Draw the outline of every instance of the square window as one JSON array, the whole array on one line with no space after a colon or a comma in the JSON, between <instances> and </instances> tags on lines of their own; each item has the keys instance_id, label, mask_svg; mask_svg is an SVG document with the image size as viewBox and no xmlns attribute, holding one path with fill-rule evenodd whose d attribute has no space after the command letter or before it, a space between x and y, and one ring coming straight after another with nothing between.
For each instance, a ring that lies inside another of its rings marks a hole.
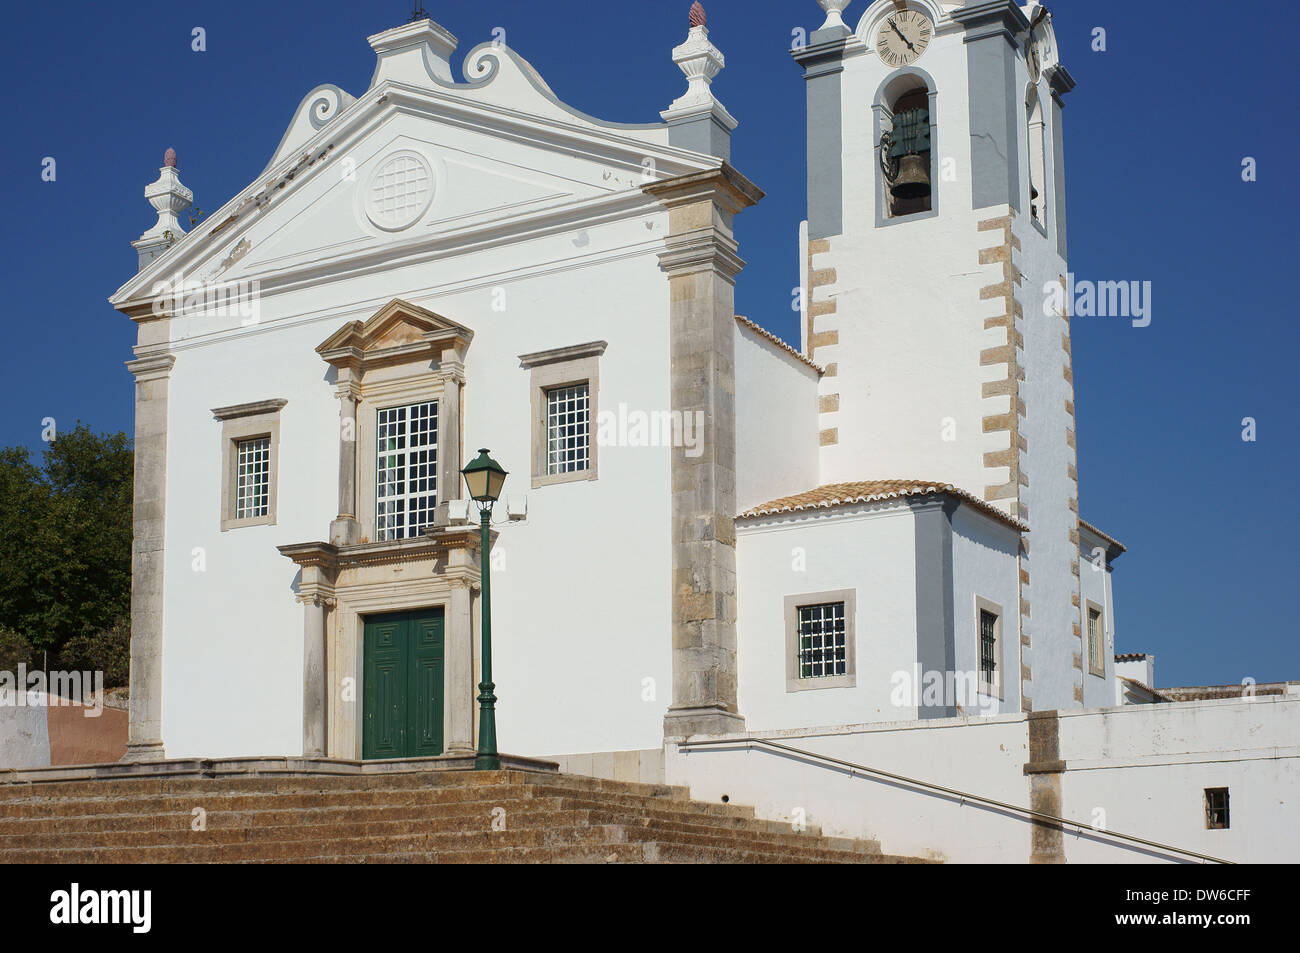
<instances>
[{"instance_id":1,"label":"square window","mask_svg":"<svg viewBox=\"0 0 1300 953\"><path fill-rule=\"evenodd\" d=\"M847 674L847 640L844 602L798 607L798 657L797 664L800 678L821 678Z\"/></svg>"},{"instance_id":2,"label":"square window","mask_svg":"<svg viewBox=\"0 0 1300 953\"><path fill-rule=\"evenodd\" d=\"M1230 828L1229 805L1229 788L1205 788L1206 829L1226 829Z\"/></svg>"},{"instance_id":3,"label":"square window","mask_svg":"<svg viewBox=\"0 0 1300 953\"><path fill-rule=\"evenodd\" d=\"M834 591L785 597L785 615L787 663L786 668L786 688L788 692L856 687L855 654L855 640L856 590L839 590Z\"/></svg>"}]
</instances>

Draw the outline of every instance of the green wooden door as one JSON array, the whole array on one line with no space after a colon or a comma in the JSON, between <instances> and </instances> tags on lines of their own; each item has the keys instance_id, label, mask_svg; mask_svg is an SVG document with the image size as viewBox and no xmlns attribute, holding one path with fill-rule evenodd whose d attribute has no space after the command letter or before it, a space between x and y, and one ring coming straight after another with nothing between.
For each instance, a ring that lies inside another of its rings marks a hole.
<instances>
[{"instance_id":1,"label":"green wooden door","mask_svg":"<svg viewBox=\"0 0 1300 953\"><path fill-rule=\"evenodd\" d=\"M363 713L363 759L376 759L433 756L443 752L443 653L444 613L442 608L366 618L364 625Z\"/></svg>"}]
</instances>

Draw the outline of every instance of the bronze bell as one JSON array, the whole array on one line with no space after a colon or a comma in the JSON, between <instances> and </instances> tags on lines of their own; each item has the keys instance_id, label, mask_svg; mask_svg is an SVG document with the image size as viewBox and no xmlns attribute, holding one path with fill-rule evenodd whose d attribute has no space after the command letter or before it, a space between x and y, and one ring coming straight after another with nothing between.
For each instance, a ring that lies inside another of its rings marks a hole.
<instances>
[{"instance_id":1,"label":"bronze bell","mask_svg":"<svg viewBox=\"0 0 1300 953\"><path fill-rule=\"evenodd\" d=\"M930 196L931 190L928 162L920 154L913 153L902 156L899 160L899 170L891 185L891 194L896 198L906 200L922 199Z\"/></svg>"}]
</instances>

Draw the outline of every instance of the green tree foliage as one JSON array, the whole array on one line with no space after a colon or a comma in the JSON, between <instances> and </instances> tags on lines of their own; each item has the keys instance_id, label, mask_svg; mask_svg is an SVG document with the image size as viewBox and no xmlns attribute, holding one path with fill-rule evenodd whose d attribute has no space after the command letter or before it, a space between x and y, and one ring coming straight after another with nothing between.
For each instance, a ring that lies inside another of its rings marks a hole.
<instances>
[{"instance_id":1,"label":"green tree foliage","mask_svg":"<svg viewBox=\"0 0 1300 953\"><path fill-rule=\"evenodd\" d=\"M23 638L37 656L47 651L52 663L72 640L77 640L69 658L108 658L88 646L97 639L112 647L122 640L112 632L129 615L132 524L133 453L126 434L98 435L79 422L75 429L62 433L44 448L42 467L33 465L26 447L0 448L0 626Z\"/></svg>"},{"instance_id":2,"label":"green tree foliage","mask_svg":"<svg viewBox=\"0 0 1300 953\"><path fill-rule=\"evenodd\" d=\"M16 673L19 665L24 664L30 669L35 661L34 652L30 644L19 634L10 630L0 627L0 671Z\"/></svg>"},{"instance_id":3,"label":"green tree foliage","mask_svg":"<svg viewBox=\"0 0 1300 953\"><path fill-rule=\"evenodd\" d=\"M63 647L58 656L59 667L66 671L78 671L103 672L105 687L127 686L129 679L130 643L130 616L123 616L110 628L101 632L73 636Z\"/></svg>"}]
</instances>

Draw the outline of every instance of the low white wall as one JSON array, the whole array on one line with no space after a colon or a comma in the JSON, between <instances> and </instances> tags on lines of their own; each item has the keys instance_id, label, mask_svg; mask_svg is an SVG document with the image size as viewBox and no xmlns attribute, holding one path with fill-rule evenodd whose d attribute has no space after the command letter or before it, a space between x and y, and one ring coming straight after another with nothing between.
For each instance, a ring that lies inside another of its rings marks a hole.
<instances>
[{"instance_id":1,"label":"low white wall","mask_svg":"<svg viewBox=\"0 0 1300 953\"><path fill-rule=\"evenodd\" d=\"M41 767L50 765L50 743L46 707L15 706L11 704L0 705L0 769L35 767ZM10 700L15 696L10 692Z\"/></svg>"},{"instance_id":2,"label":"low white wall","mask_svg":"<svg viewBox=\"0 0 1300 953\"><path fill-rule=\"evenodd\" d=\"M1099 823L1104 831L1065 829L1063 850L1067 862L1145 863L1194 860L1107 836L1106 829L1237 862L1300 862L1300 698L1259 698L1062 712L1059 717L1062 817L1088 825ZM744 740L756 737L1022 807L1030 807L1030 784L1022 769L1029 755L1027 715L854 726L729 736L734 744L690 750L669 744L666 751L666 782L690 787L694 798L753 805L759 817L794 823L800 817L831 835L877 839L885 852L965 863L1023 863L1029 861L1032 824L1026 816L899 782L858 774L783 752L747 747ZM1230 788L1231 828L1206 831L1203 799L1207 787Z\"/></svg>"},{"instance_id":3,"label":"low white wall","mask_svg":"<svg viewBox=\"0 0 1300 953\"><path fill-rule=\"evenodd\" d=\"M725 794L732 803L754 806L758 817L795 823L800 811L808 826L819 826L824 834L878 840L886 853L958 862L1011 863L1028 859L1029 823L1019 817L891 781L851 773L781 752L733 746L688 750L669 745L666 756L667 783L690 786L692 798L718 802ZM1024 716L1015 715L981 719L964 718L787 732L769 732L762 735L783 744L901 775L966 790L1009 803L1028 805L1028 784L1020 769L1029 758Z\"/></svg>"},{"instance_id":4,"label":"low white wall","mask_svg":"<svg viewBox=\"0 0 1300 953\"><path fill-rule=\"evenodd\" d=\"M1067 818L1089 820L1099 810L1106 827L1229 860L1259 863L1300 862L1300 698L1259 697L1186 703L1141 705L1060 714L1061 756L1068 761L1062 784L1062 810ZM1221 787L1230 789L1230 827L1226 830L1206 830L1204 790ZM1066 837L1066 855L1074 861L1144 860L1140 855L1116 859L1114 850L1087 838Z\"/></svg>"}]
</instances>

